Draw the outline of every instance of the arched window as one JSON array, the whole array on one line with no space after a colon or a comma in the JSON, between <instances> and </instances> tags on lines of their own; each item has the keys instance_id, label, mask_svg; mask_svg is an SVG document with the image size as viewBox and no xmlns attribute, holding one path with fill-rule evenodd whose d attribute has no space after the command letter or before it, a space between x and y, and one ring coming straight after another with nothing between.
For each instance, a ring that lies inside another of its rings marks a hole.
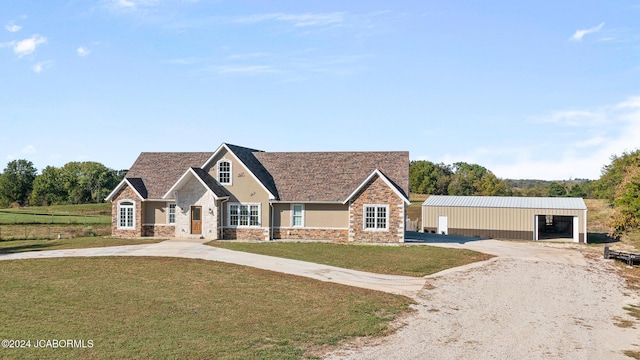
<instances>
[{"instance_id":1,"label":"arched window","mask_svg":"<svg viewBox=\"0 0 640 360\"><path fill-rule=\"evenodd\" d=\"M123 229L135 229L135 203L130 200L124 200L118 203L118 228Z\"/></svg>"},{"instance_id":2,"label":"arched window","mask_svg":"<svg viewBox=\"0 0 640 360\"><path fill-rule=\"evenodd\" d=\"M222 184L231 184L231 177L232 179L231 172L232 174L231 162L223 159L223 160L219 161L218 166L218 181Z\"/></svg>"}]
</instances>

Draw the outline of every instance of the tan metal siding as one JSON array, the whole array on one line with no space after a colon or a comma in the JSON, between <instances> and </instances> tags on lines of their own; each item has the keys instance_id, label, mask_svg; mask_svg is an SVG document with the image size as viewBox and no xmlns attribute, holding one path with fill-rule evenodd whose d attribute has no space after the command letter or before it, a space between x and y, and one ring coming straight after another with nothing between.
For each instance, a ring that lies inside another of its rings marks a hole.
<instances>
[{"instance_id":1,"label":"tan metal siding","mask_svg":"<svg viewBox=\"0 0 640 360\"><path fill-rule=\"evenodd\" d=\"M534 215L552 215L577 216L579 223L578 228L581 235L583 234L583 230L586 226L585 211L581 210L545 209L493 208L455 207L423 206L423 213L422 220L423 228L437 228L438 224L438 216L447 216L448 224L448 228L453 229L472 229L505 231L522 232L534 232Z\"/></svg>"}]
</instances>

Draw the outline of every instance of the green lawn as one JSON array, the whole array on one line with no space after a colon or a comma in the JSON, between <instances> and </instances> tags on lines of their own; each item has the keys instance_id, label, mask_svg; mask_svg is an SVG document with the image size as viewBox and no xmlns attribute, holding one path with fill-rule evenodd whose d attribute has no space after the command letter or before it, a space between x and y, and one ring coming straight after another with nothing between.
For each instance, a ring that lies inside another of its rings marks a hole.
<instances>
[{"instance_id":1,"label":"green lawn","mask_svg":"<svg viewBox=\"0 0 640 360\"><path fill-rule=\"evenodd\" d=\"M76 237L78 238L54 240L8 240L0 241L0 254L23 252L30 251L55 250L64 249L87 248L101 247L125 245L148 244L160 242L164 239L149 238L145 239L128 239L105 237Z\"/></svg>"},{"instance_id":2,"label":"green lawn","mask_svg":"<svg viewBox=\"0 0 640 360\"><path fill-rule=\"evenodd\" d=\"M414 276L423 276L435 273L445 269L488 259L493 256L468 250L443 248L427 246L386 246L303 242L280 242L258 243L220 241L214 241L207 244L229 249L318 263L352 269L377 273Z\"/></svg>"},{"instance_id":3,"label":"green lawn","mask_svg":"<svg viewBox=\"0 0 640 360\"><path fill-rule=\"evenodd\" d=\"M0 338L31 340L33 345L36 340L66 339L92 341L93 349L0 349L0 358L49 359L147 358L214 359L298 359L320 354L317 349L354 337L386 334L388 323L406 310L412 301L405 297L308 279L246 267L208 261L171 258L70 258L0 261L0 291L3 295L0 310Z\"/></svg>"},{"instance_id":4,"label":"green lawn","mask_svg":"<svg viewBox=\"0 0 640 360\"><path fill-rule=\"evenodd\" d=\"M111 224L111 205L103 203L101 204L63 205L48 206L44 207L26 207L17 209L9 208L0 209L0 224Z\"/></svg>"}]
</instances>

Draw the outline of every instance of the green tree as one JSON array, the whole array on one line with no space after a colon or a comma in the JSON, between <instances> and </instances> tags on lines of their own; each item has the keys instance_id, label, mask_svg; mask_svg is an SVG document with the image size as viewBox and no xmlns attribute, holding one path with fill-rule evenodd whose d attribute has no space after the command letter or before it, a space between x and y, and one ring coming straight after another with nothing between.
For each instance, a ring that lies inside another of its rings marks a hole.
<instances>
[{"instance_id":1,"label":"green tree","mask_svg":"<svg viewBox=\"0 0 640 360\"><path fill-rule=\"evenodd\" d=\"M421 194L425 194L446 195L449 184L451 179L452 171L450 167L441 163L437 164L427 161L422 160L420 161L412 161L409 168L410 184L410 191Z\"/></svg>"},{"instance_id":2,"label":"green tree","mask_svg":"<svg viewBox=\"0 0 640 360\"><path fill-rule=\"evenodd\" d=\"M583 198L587 197L587 193L586 192L580 184L576 183L571 186L571 187L568 194L570 197L578 197Z\"/></svg>"},{"instance_id":3,"label":"green tree","mask_svg":"<svg viewBox=\"0 0 640 360\"><path fill-rule=\"evenodd\" d=\"M0 177L0 202L5 203L3 204L17 203L21 205L26 205L32 189L33 183L37 174L37 170L31 161L21 159L9 162L3 173Z\"/></svg>"},{"instance_id":4,"label":"green tree","mask_svg":"<svg viewBox=\"0 0 640 360\"><path fill-rule=\"evenodd\" d=\"M557 182L551 182L548 187L547 192L547 196L552 197L561 197L566 195L566 191L565 187L561 184Z\"/></svg>"},{"instance_id":5,"label":"green tree","mask_svg":"<svg viewBox=\"0 0 640 360\"><path fill-rule=\"evenodd\" d=\"M620 183L616 189L614 199L614 213L608 224L613 228L615 233L619 233L636 228L640 227L640 167L636 166L628 166Z\"/></svg>"},{"instance_id":6,"label":"green tree","mask_svg":"<svg viewBox=\"0 0 640 360\"><path fill-rule=\"evenodd\" d=\"M608 200L613 205L618 188L625 178L629 169L636 167L640 167L640 149L630 152L625 152L620 156L611 156L611 163L602 167L600 179L594 182L593 187L593 193L595 197Z\"/></svg>"},{"instance_id":7,"label":"green tree","mask_svg":"<svg viewBox=\"0 0 640 360\"><path fill-rule=\"evenodd\" d=\"M461 195L465 196L476 195L490 196L511 195L510 189L505 181L497 178L493 173L484 167L476 164L470 164L463 162L458 162L453 164L454 173L448 188L449 195Z\"/></svg>"},{"instance_id":8,"label":"green tree","mask_svg":"<svg viewBox=\"0 0 640 360\"><path fill-rule=\"evenodd\" d=\"M67 202L74 204L93 202L101 202L118 183L121 179L121 172L110 169L100 163L94 162L71 162L64 165L61 171L61 178L63 186L67 193Z\"/></svg>"},{"instance_id":9,"label":"green tree","mask_svg":"<svg viewBox=\"0 0 640 360\"><path fill-rule=\"evenodd\" d=\"M36 177L33 183L33 190L29 199L29 203L33 206L59 204L67 202L67 193L62 180L62 174L61 169L51 166L47 166L40 175Z\"/></svg>"}]
</instances>

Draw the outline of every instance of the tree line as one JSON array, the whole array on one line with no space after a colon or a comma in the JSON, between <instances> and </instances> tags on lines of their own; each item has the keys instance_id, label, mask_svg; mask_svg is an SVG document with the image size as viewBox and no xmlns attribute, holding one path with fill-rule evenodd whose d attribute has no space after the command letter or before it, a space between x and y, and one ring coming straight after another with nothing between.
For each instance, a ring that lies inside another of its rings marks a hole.
<instances>
[{"instance_id":1,"label":"tree line","mask_svg":"<svg viewBox=\"0 0 640 360\"><path fill-rule=\"evenodd\" d=\"M640 149L611 157L611 162L602 167L600 178L596 180L578 179L563 181L519 180L499 179L491 171L480 165L461 162L448 165L426 161L411 161L410 166L410 188L412 192L423 194L446 195L514 196L578 197L587 198L605 199L614 210L608 224L613 230L615 236L631 230L640 229Z\"/></svg>"},{"instance_id":2,"label":"tree line","mask_svg":"<svg viewBox=\"0 0 640 360\"><path fill-rule=\"evenodd\" d=\"M442 163L434 163L427 160L411 161L409 171L411 191L418 194L477 196L545 196L558 197L562 196L579 197L588 197L591 192L591 183L587 180L574 180L559 182L555 181L551 182L540 180L518 180L500 179L488 169L480 165L459 162L449 165Z\"/></svg>"},{"instance_id":3,"label":"tree line","mask_svg":"<svg viewBox=\"0 0 640 360\"><path fill-rule=\"evenodd\" d=\"M97 162L70 162L59 168L48 165L40 174L31 161L20 159L9 162L4 170L0 175L0 207L6 207L12 205L24 206L28 205L37 206L46 205L96 203L103 202L105 197L111 192L124 177L128 170L113 170Z\"/></svg>"}]
</instances>

